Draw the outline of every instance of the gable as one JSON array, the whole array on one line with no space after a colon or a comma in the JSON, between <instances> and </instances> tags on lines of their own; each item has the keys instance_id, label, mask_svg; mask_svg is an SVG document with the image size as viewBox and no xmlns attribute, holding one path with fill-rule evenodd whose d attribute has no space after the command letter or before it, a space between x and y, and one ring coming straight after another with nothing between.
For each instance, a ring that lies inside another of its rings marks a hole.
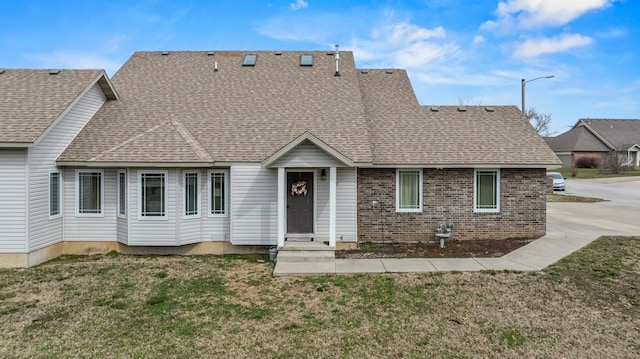
<instances>
[{"instance_id":1,"label":"gable","mask_svg":"<svg viewBox=\"0 0 640 359\"><path fill-rule=\"evenodd\" d=\"M573 129L585 128L592 132L597 137L601 138L604 143L608 144L610 149L621 149L626 145L640 143L640 120L634 119L580 119Z\"/></svg>"},{"instance_id":2,"label":"gable","mask_svg":"<svg viewBox=\"0 0 640 359\"><path fill-rule=\"evenodd\" d=\"M106 76L102 70L37 70L5 69L0 72L0 97L4 100L0 101L0 144L7 145L11 144L26 146L37 141L97 83L107 99L116 99L117 95Z\"/></svg>"},{"instance_id":3,"label":"gable","mask_svg":"<svg viewBox=\"0 0 640 359\"><path fill-rule=\"evenodd\" d=\"M285 154L277 160L270 164L269 167L309 168L314 167L345 167L345 164L314 144L310 140L306 140Z\"/></svg>"},{"instance_id":4,"label":"gable","mask_svg":"<svg viewBox=\"0 0 640 359\"><path fill-rule=\"evenodd\" d=\"M612 149L591 131L583 126L579 126L555 137L551 142L550 147L556 152L588 151L596 152L601 151L609 151Z\"/></svg>"}]
</instances>

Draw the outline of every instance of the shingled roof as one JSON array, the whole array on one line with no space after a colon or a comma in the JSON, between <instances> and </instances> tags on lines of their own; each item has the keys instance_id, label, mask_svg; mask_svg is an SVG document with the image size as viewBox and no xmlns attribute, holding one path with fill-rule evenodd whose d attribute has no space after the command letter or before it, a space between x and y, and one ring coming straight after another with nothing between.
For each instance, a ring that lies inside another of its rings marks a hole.
<instances>
[{"instance_id":1,"label":"shingled roof","mask_svg":"<svg viewBox=\"0 0 640 359\"><path fill-rule=\"evenodd\" d=\"M26 146L35 142L70 108L71 104L78 100L82 94L89 90L95 83L99 84L109 99L116 99L117 95L103 70L41 70L19 69L0 69L0 134L0 142L6 146Z\"/></svg>"},{"instance_id":2,"label":"shingled roof","mask_svg":"<svg viewBox=\"0 0 640 359\"><path fill-rule=\"evenodd\" d=\"M334 52L223 51L217 52L136 52L112 79L121 96L119 100L106 103L59 158L57 163L67 165L143 165L209 166L243 162L259 164L285 149L302 136L311 136L334 154L358 166L374 165L440 167L467 166L499 166L544 167L560 164L559 160L516 107L467 107L465 112L453 106L437 107L419 105L405 70L356 70L352 52L340 52L340 76L336 76ZM246 54L257 54L255 66L242 66ZM313 66L301 66L301 55L313 55Z\"/></svg>"},{"instance_id":3,"label":"shingled roof","mask_svg":"<svg viewBox=\"0 0 640 359\"><path fill-rule=\"evenodd\" d=\"M135 53L112 79L121 96L121 100L106 104L60 157L59 162L82 162L105 163L118 162L145 163L218 164L230 162L260 162L307 131L332 148L357 163L368 163L372 161L368 133L352 53L340 53L340 76L335 76L335 64L332 52L226 52L139 52ZM245 54L257 54L256 66L241 66ZM299 66L301 54L313 55L313 66Z\"/></svg>"},{"instance_id":4,"label":"shingled roof","mask_svg":"<svg viewBox=\"0 0 640 359\"><path fill-rule=\"evenodd\" d=\"M558 158L525 118L516 106L419 106L406 73L402 70L362 70L359 77L361 83L372 140L374 163L378 165L393 165L444 167L546 167L560 164Z\"/></svg>"},{"instance_id":5,"label":"shingled roof","mask_svg":"<svg viewBox=\"0 0 640 359\"><path fill-rule=\"evenodd\" d=\"M640 120L636 119L579 119L574 126L570 130L551 139L550 146L555 152L572 151L607 151L616 150L623 151L627 150L635 145L640 145Z\"/></svg>"}]
</instances>

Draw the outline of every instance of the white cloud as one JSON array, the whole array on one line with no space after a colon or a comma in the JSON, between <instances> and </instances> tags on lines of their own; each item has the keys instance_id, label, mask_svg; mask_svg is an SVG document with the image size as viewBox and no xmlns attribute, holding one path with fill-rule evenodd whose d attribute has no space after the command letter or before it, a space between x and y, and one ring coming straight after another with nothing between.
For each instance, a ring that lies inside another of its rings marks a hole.
<instances>
[{"instance_id":1,"label":"white cloud","mask_svg":"<svg viewBox=\"0 0 640 359\"><path fill-rule=\"evenodd\" d=\"M543 54L563 52L573 48L586 46L593 43L593 39L589 37L578 34L565 34L552 38L545 38L531 39L527 40L516 49L513 56L520 58L526 58L535 57Z\"/></svg>"},{"instance_id":2,"label":"white cloud","mask_svg":"<svg viewBox=\"0 0 640 359\"><path fill-rule=\"evenodd\" d=\"M477 36L474 36L472 43L474 46L477 45L484 43L486 40L483 36L479 35L475 35Z\"/></svg>"},{"instance_id":3,"label":"white cloud","mask_svg":"<svg viewBox=\"0 0 640 359\"><path fill-rule=\"evenodd\" d=\"M446 37L446 31L441 27L436 27L431 29L425 28L404 21L398 23L388 24L374 28L371 33L371 37L366 39L355 39L344 47L353 51L355 56L358 61L366 62L375 59L378 65L413 69L422 67L434 62L441 62L448 58L457 56L459 45L449 42L443 41Z\"/></svg>"},{"instance_id":4,"label":"white cloud","mask_svg":"<svg viewBox=\"0 0 640 359\"><path fill-rule=\"evenodd\" d=\"M480 28L486 29L507 31L514 26L527 29L544 26L560 26L566 24L588 12L606 8L617 0L507 0L499 2L496 12L498 19L485 22Z\"/></svg>"},{"instance_id":5,"label":"white cloud","mask_svg":"<svg viewBox=\"0 0 640 359\"><path fill-rule=\"evenodd\" d=\"M290 4L292 10L296 11L297 10L308 7L308 2L305 0L296 0L296 1Z\"/></svg>"}]
</instances>

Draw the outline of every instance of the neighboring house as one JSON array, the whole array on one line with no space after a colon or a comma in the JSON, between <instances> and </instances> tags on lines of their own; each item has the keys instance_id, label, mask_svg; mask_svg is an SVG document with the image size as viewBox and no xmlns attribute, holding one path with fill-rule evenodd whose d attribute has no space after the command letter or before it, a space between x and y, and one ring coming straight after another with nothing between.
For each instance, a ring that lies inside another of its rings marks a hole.
<instances>
[{"instance_id":1,"label":"neighboring house","mask_svg":"<svg viewBox=\"0 0 640 359\"><path fill-rule=\"evenodd\" d=\"M546 168L560 166L558 159L515 106L420 106L404 69L356 69L352 52L316 52L224 52L136 52L112 79L113 88L106 78L93 89L102 91L103 103L84 115L92 118L72 140L61 140L59 151L52 151L46 172L59 173L63 190L58 191L51 185L41 184L39 199L49 191L62 197L58 215L44 216L47 223L58 220L64 224L47 240L32 240L40 231L28 231L14 240L15 246L0 253L21 253L25 265L31 265L62 253L102 252L113 249L129 253L224 253L248 251L267 246L286 246L288 239L312 238L333 248L351 247L361 240L425 241L434 239L435 228L442 223L453 224L455 238L535 238L546 234ZM48 212L51 200L23 207L24 218L33 211ZM25 172L16 174L16 181L27 176ZM0 186L11 192L9 182ZM3 236L0 246L9 247ZM12 226L21 230L18 220Z\"/></svg>"},{"instance_id":2,"label":"neighboring house","mask_svg":"<svg viewBox=\"0 0 640 359\"><path fill-rule=\"evenodd\" d=\"M0 69L0 158L0 266L26 266L41 262L40 255L49 258L43 251L64 239L62 190L63 180L63 169L55 165L56 159L101 106L107 101L117 99L117 94L103 70L32 70ZM34 253L29 259L27 253Z\"/></svg>"},{"instance_id":3,"label":"neighboring house","mask_svg":"<svg viewBox=\"0 0 640 359\"><path fill-rule=\"evenodd\" d=\"M568 131L555 137L546 139L549 145L562 161L562 167L575 167L580 160L586 158L594 158L600 165L614 150L622 164L634 167L640 167L640 120L634 119L579 119L575 125Z\"/></svg>"}]
</instances>

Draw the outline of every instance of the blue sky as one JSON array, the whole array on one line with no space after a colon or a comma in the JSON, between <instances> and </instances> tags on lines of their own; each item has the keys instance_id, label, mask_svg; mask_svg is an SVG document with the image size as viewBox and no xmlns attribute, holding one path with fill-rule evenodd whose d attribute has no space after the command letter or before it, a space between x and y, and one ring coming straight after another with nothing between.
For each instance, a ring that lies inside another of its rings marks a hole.
<instances>
[{"instance_id":1,"label":"blue sky","mask_svg":"<svg viewBox=\"0 0 640 359\"><path fill-rule=\"evenodd\" d=\"M481 1L467 0L377 1L292 0L282 1L205 1L134 0L31 1L0 0L0 68L103 68L112 76L134 51L165 50L328 50L338 43L341 49L354 51L358 68L406 68L421 104L455 105L462 101L472 105L521 105L521 78L529 80L553 74L553 79L540 79L526 84L526 106L552 116L551 130L557 134L565 131L580 118L640 118L640 23L637 19L640 7L636 0L505 0Z\"/></svg>"}]
</instances>

